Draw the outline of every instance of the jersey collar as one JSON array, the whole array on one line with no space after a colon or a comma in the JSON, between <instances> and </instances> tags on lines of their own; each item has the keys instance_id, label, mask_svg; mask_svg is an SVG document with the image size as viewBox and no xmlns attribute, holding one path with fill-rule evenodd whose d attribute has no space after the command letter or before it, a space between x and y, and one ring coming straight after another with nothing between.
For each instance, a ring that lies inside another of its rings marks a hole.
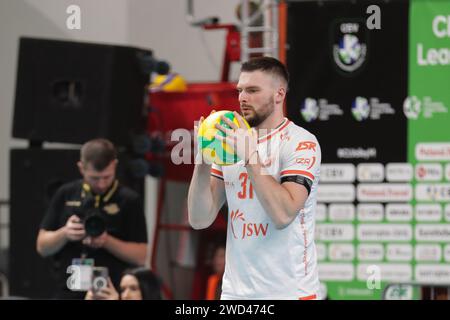
<instances>
[{"instance_id":1,"label":"jersey collar","mask_svg":"<svg viewBox=\"0 0 450 320\"><path fill-rule=\"evenodd\" d=\"M258 143L261 143L266 141L270 139L277 134L283 130L290 124L290 120L289 120L286 118L284 118L283 122L268 134L258 138Z\"/></svg>"}]
</instances>

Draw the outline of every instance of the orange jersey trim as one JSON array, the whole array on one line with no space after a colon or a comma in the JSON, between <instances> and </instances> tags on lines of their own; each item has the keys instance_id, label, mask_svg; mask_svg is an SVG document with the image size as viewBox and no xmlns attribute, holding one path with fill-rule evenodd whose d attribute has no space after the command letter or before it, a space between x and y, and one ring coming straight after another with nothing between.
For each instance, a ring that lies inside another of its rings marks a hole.
<instances>
[{"instance_id":1,"label":"orange jersey trim","mask_svg":"<svg viewBox=\"0 0 450 320\"><path fill-rule=\"evenodd\" d=\"M213 174L217 175L221 177L223 177L223 173L220 171L216 169L211 169L211 174Z\"/></svg>"},{"instance_id":2,"label":"orange jersey trim","mask_svg":"<svg viewBox=\"0 0 450 320\"><path fill-rule=\"evenodd\" d=\"M280 176L289 175L302 175L307 177L313 180L314 180L314 175L306 171L300 170L285 170L280 173Z\"/></svg>"},{"instance_id":3,"label":"orange jersey trim","mask_svg":"<svg viewBox=\"0 0 450 320\"><path fill-rule=\"evenodd\" d=\"M313 300L317 299L317 295L315 294L312 295L298 298L300 299L298 300Z\"/></svg>"},{"instance_id":4,"label":"orange jersey trim","mask_svg":"<svg viewBox=\"0 0 450 320\"><path fill-rule=\"evenodd\" d=\"M260 139L258 139L258 143L261 143L266 141L270 139L275 135L286 128L290 123L290 120L286 120L286 122L280 127L273 132L264 137Z\"/></svg>"}]
</instances>

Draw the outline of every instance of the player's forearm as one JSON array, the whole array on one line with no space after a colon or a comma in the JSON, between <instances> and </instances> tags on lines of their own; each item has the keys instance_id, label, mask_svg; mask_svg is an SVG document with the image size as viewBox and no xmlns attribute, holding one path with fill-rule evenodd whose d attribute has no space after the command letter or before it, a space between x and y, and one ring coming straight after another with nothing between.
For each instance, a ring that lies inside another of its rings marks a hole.
<instances>
[{"instance_id":1,"label":"player's forearm","mask_svg":"<svg viewBox=\"0 0 450 320\"><path fill-rule=\"evenodd\" d=\"M206 228L215 220L215 214L213 208L213 200L210 182L210 176L211 166L206 164L197 164L194 170L188 194L188 216L190 225L195 229L201 229Z\"/></svg>"},{"instance_id":2,"label":"player's forearm","mask_svg":"<svg viewBox=\"0 0 450 320\"><path fill-rule=\"evenodd\" d=\"M257 163L247 165L247 170L251 182L261 204L274 223L277 229L282 229L289 225L294 219L298 213L298 209L296 203L287 190L283 187L269 174L262 174L262 168L258 159Z\"/></svg>"},{"instance_id":3,"label":"player's forearm","mask_svg":"<svg viewBox=\"0 0 450 320\"><path fill-rule=\"evenodd\" d=\"M129 242L123 241L110 235L109 235L103 246L104 248L116 257L121 260L138 266L144 266L146 262L147 254L147 250L148 246L147 243L143 243Z\"/></svg>"},{"instance_id":4,"label":"player's forearm","mask_svg":"<svg viewBox=\"0 0 450 320\"><path fill-rule=\"evenodd\" d=\"M40 255L44 257L52 255L58 252L68 241L67 236L66 238L64 227L59 228L61 229L54 231L41 230L39 233L36 246L37 251Z\"/></svg>"}]
</instances>

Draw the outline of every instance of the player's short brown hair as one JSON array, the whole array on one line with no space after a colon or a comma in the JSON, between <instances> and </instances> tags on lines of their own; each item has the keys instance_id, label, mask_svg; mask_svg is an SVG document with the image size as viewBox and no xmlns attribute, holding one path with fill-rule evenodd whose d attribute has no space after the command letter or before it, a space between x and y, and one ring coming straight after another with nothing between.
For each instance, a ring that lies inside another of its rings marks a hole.
<instances>
[{"instance_id":1,"label":"player's short brown hair","mask_svg":"<svg viewBox=\"0 0 450 320\"><path fill-rule=\"evenodd\" d=\"M271 57L259 57L257 58L253 58L242 64L241 68L241 72L248 72L257 71L257 70L269 73L279 77L280 78L285 81L287 87L289 80L289 75L288 71L286 67L283 63L276 59Z\"/></svg>"}]
</instances>

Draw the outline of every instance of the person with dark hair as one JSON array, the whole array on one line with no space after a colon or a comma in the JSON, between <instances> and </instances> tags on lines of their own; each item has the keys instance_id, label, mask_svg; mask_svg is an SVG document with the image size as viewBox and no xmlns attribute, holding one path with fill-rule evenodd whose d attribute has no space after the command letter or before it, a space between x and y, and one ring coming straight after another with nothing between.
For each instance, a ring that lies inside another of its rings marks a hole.
<instances>
[{"instance_id":1,"label":"person with dark hair","mask_svg":"<svg viewBox=\"0 0 450 320\"><path fill-rule=\"evenodd\" d=\"M189 189L188 200L189 222L194 229L205 229L213 223L226 200L229 213L227 231L225 271L223 276L221 299L320 299L316 252L314 236L317 190L320 172L321 154L320 145L314 135L284 117L283 106L288 89L289 75L285 66L275 58L262 57L243 62L237 86L241 114L234 112L239 126L222 116L222 120L229 128L218 124L214 126L225 135L216 135L216 139L226 142L234 151L241 161L233 165L221 166L203 161L201 152L197 151L195 168ZM244 118L251 125L251 130L245 130ZM199 131L197 125L193 131Z\"/></svg>"},{"instance_id":2,"label":"person with dark hair","mask_svg":"<svg viewBox=\"0 0 450 320\"><path fill-rule=\"evenodd\" d=\"M125 269L135 266L144 266L147 254L147 234L145 218L142 203L138 194L132 190L122 185L116 180L117 154L115 147L111 142L105 139L94 139L84 144L81 149L78 167L83 179L74 181L61 186L54 195L41 224L36 244L38 253L44 257L51 257L53 261L54 271L58 288L54 298L65 299L83 299L85 292L78 292L78 283L71 287L71 281L79 280L80 274L74 274L69 277L68 268L72 266L86 265L107 267L113 283L118 286L121 274Z\"/></svg>"},{"instance_id":3,"label":"person with dark hair","mask_svg":"<svg viewBox=\"0 0 450 320\"><path fill-rule=\"evenodd\" d=\"M225 257L226 249L224 244L219 244L214 250L211 262L212 274L208 277L207 282L205 300L219 300L221 295L222 278L225 270Z\"/></svg>"},{"instance_id":4,"label":"person with dark hair","mask_svg":"<svg viewBox=\"0 0 450 320\"><path fill-rule=\"evenodd\" d=\"M111 281L109 281L108 287L101 289L99 292L95 293L90 289L86 295L86 300L158 300L162 300L161 288L162 284L160 278L149 269L145 268L136 268L132 269L129 269L124 272L120 281L120 295L115 289Z\"/></svg>"},{"instance_id":5,"label":"person with dark hair","mask_svg":"<svg viewBox=\"0 0 450 320\"><path fill-rule=\"evenodd\" d=\"M139 289L142 300L162 300L161 290L162 284L160 278L154 274L151 270L144 268L138 268L136 269L126 270L123 275L120 285L121 299L124 300L137 300L138 294L136 289ZM138 288L136 288L136 284L138 284Z\"/></svg>"}]
</instances>

